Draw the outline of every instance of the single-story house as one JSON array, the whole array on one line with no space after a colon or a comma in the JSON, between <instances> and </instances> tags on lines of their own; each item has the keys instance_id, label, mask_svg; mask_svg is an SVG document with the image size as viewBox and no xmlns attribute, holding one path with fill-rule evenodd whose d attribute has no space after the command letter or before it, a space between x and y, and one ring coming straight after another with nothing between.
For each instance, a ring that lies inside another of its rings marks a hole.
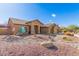
<instances>
[{"instance_id":1,"label":"single-story house","mask_svg":"<svg viewBox=\"0 0 79 59\"><path fill-rule=\"evenodd\" d=\"M41 22L37 19L31 21L27 21L15 18L9 18L8 24L9 28L9 32L12 34L14 34L14 35L18 33L20 28L23 27L25 28L27 34L35 34L33 33L40 34L44 34L55 33L53 32L58 33L60 29L60 27L56 24L54 23L50 25L51 24L46 24L46 25Z\"/></svg>"}]
</instances>

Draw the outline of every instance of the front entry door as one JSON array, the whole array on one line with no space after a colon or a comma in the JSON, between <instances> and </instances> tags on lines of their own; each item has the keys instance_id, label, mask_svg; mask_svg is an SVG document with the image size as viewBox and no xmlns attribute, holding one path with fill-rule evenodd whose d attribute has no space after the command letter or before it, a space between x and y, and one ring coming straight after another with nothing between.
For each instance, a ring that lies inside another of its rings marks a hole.
<instances>
[{"instance_id":1,"label":"front entry door","mask_svg":"<svg viewBox=\"0 0 79 59\"><path fill-rule=\"evenodd\" d=\"M29 26L29 34L31 34L31 26Z\"/></svg>"}]
</instances>

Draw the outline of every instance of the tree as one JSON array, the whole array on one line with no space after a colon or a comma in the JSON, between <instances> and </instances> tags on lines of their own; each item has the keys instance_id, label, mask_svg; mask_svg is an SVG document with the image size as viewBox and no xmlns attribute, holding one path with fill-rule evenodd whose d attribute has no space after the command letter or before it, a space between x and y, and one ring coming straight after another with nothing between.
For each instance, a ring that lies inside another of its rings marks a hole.
<instances>
[{"instance_id":1,"label":"tree","mask_svg":"<svg viewBox=\"0 0 79 59\"><path fill-rule=\"evenodd\" d=\"M76 25L70 25L66 28L71 29L79 29L79 27Z\"/></svg>"},{"instance_id":2,"label":"tree","mask_svg":"<svg viewBox=\"0 0 79 59\"><path fill-rule=\"evenodd\" d=\"M68 30L73 31L79 30L79 27L76 25L69 25L67 28Z\"/></svg>"},{"instance_id":3,"label":"tree","mask_svg":"<svg viewBox=\"0 0 79 59\"><path fill-rule=\"evenodd\" d=\"M62 30L64 32L70 31L73 32L79 32L79 26L75 25L70 25L66 27L63 27Z\"/></svg>"}]
</instances>

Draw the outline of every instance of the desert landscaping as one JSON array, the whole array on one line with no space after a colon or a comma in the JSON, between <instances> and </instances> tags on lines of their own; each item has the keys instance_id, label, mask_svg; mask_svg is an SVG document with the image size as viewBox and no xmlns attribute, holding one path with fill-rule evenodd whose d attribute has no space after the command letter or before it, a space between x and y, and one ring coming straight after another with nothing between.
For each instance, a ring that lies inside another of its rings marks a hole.
<instances>
[{"instance_id":1,"label":"desert landscaping","mask_svg":"<svg viewBox=\"0 0 79 59\"><path fill-rule=\"evenodd\" d=\"M9 35L0 35L0 55L3 56L78 56L79 54L79 38L74 36L60 35L52 36L51 35L49 39L49 35L37 34L35 35L37 36L31 35L27 36L23 36Z\"/></svg>"},{"instance_id":2,"label":"desert landscaping","mask_svg":"<svg viewBox=\"0 0 79 59\"><path fill-rule=\"evenodd\" d=\"M74 25L70 25L67 27L61 27L58 25L54 23L44 24L37 19L32 21L25 21L15 18L9 18L8 25L4 26L5 25L0 25L0 56L79 56L79 33L78 35L79 31L79 26Z\"/></svg>"}]
</instances>

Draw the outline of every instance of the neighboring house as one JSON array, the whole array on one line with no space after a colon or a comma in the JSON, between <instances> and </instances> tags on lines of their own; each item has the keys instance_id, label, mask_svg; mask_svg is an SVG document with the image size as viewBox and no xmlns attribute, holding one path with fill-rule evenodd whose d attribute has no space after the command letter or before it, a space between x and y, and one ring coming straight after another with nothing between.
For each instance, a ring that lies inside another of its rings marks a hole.
<instances>
[{"instance_id":1,"label":"neighboring house","mask_svg":"<svg viewBox=\"0 0 79 59\"><path fill-rule=\"evenodd\" d=\"M4 25L0 25L0 34L9 34L8 29L10 28L8 26Z\"/></svg>"}]
</instances>

